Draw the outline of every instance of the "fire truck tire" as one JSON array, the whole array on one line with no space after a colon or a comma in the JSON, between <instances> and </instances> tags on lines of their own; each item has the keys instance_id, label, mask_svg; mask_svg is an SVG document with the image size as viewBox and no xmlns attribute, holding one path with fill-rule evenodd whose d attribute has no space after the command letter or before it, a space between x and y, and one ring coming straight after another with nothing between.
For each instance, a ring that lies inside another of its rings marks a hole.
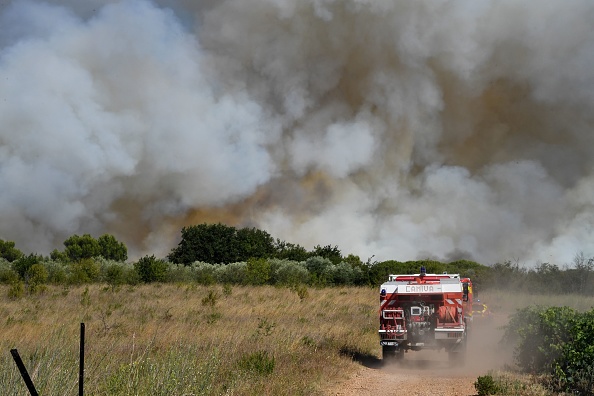
<instances>
[{"instance_id":1,"label":"fire truck tire","mask_svg":"<svg viewBox=\"0 0 594 396\"><path fill-rule=\"evenodd\" d=\"M382 352L383 360L386 361L394 361L403 359L404 355L404 350L398 347L384 346L382 348Z\"/></svg>"},{"instance_id":2,"label":"fire truck tire","mask_svg":"<svg viewBox=\"0 0 594 396\"><path fill-rule=\"evenodd\" d=\"M462 343L457 349L448 351L448 360L451 362L456 362L462 364L466 363L465 362L466 354L467 338L465 337L463 342Z\"/></svg>"}]
</instances>

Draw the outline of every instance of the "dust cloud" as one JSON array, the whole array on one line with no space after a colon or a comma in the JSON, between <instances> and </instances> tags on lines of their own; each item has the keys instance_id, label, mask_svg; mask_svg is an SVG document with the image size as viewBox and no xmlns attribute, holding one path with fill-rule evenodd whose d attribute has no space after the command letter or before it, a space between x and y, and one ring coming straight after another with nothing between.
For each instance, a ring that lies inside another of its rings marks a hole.
<instances>
[{"instance_id":1,"label":"dust cloud","mask_svg":"<svg viewBox=\"0 0 594 396\"><path fill-rule=\"evenodd\" d=\"M512 259L531 265L537 262L570 263L577 252L594 255L594 175L593 171L594 79L594 4L589 1L517 1L268 0L180 1L166 0L58 1L12 0L0 6L0 238L14 241L22 249L46 254L73 233L112 233L127 244L132 254L166 254L177 242L181 226L209 221L265 229L275 237L305 246L337 244L343 252L376 259L473 259L485 264Z\"/></svg>"},{"instance_id":2,"label":"dust cloud","mask_svg":"<svg viewBox=\"0 0 594 396\"><path fill-rule=\"evenodd\" d=\"M395 360L382 361L381 370L390 373L403 373L421 375L431 373L442 376L459 376L466 377L483 375L490 371L504 370L514 367L513 350L514 346L501 343L504 332L504 327L507 323L507 315L498 315L494 318L474 320L469 331L467 347L464 360L450 361L447 351L441 350L431 350L407 351L401 361Z\"/></svg>"}]
</instances>

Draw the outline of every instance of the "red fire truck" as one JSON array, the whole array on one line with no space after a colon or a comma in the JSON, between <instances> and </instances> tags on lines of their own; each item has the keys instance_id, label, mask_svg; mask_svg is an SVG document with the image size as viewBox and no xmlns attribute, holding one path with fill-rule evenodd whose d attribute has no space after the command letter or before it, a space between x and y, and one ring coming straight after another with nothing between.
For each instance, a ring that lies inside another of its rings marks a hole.
<instances>
[{"instance_id":1,"label":"red fire truck","mask_svg":"<svg viewBox=\"0 0 594 396\"><path fill-rule=\"evenodd\" d=\"M427 349L444 350L448 352L450 360L464 360L467 339L472 318L472 284L470 278L462 278L457 274L427 274L422 266L420 274L404 275L389 275L389 280L380 286L380 320L379 335L384 359L398 359L403 357L405 351Z\"/></svg>"}]
</instances>

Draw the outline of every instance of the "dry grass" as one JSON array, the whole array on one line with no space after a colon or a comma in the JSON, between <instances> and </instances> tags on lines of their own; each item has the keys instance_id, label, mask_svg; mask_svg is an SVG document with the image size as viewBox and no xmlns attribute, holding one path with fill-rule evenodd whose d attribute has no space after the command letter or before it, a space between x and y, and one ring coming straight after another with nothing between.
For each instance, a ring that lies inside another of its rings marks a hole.
<instances>
[{"instance_id":1,"label":"dry grass","mask_svg":"<svg viewBox=\"0 0 594 396\"><path fill-rule=\"evenodd\" d=\"M100 285L65 288L51 285L43 294L12 300L8 298L8 286L0 286L0 346L3 352L0 361L0 388L3 394L28 395L27 391L9 352L13 348L17 348L39 392L48 395L74 395L78 388L78 355L80 322L86 325L86 355L85 394L98 395L321 395L326 383L334 383L359 367L349 357L376 359L380 356L377 334L377 288L286 289L268 286L250 287L199 286L194 284L155 284L142 286L125 286L115 289ZM594 306L594 299L577 296L536 296L489 291L480 296L494 312L507 315L526 305L567 305L584 311Z\"/></svg>"},{"instance_id":2,"label":"dry grass","mask_svg":"<svg viewBox=\"0 0 594 396\"><path fill-rule=\"evenodd\" d=\"M183 285L151 285L131 287L125 286L115 290L98 285L69 288L49 287L44 294L11 301L7 296L8 287L0 287L0 346L3 350L0 371L0 387L5 394L26 395L27 391L9 352L13 348L17 348L40 394L63 395L76 394L78 387L78 354L80 322L86 325L85 393L96 395L303 395L320 394L325 382L334 380L355 368L347 353L356 353L365 356L378 356L376 290L368 288L338 288L295 290L271 287L235 287Z\"/></svg>"},{"instance_id":3,"label":"dry grass","mask_svg":"<svg viewBox=\"0 0 594 396\"><path fill-rule=\"evenodd\" d=\"M590 310L594 307L594 297L575 294L558 295L542 293L543 294L531 294L520 291L515 292L507 290L488 290L480 293L479 298L488 305L489 309L495 313L506 314L512 314L518 309L533 305L550 306L568 306L582 312Z\"/></svg>"}]
</instances>

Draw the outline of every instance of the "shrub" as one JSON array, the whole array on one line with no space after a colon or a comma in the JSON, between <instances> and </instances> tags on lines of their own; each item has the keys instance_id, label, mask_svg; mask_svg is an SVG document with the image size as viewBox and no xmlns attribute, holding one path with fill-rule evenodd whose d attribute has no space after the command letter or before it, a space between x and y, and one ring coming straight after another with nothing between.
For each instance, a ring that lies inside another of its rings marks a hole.
<instances>
[{"instance_id":1,"label":"shrub","mask_svg":"<svg viewBox=\"0 0 594 396\"><path fill-rule=\"evenodd\" d=\"M242 284L246 284L246 280L247 264L244 262L238 262L225 265L220 265L222 264L215 265L215 275L216 279L219 283Z\"/></svg>"},{"instance_id":2,"label":"shrub","mask_svg":"<svg viewBox=\"0 0 594 396\"><path fill-rule=\"evenodd\" d=\"M246 270L246 280L248 284L255 285L261 285L265 284L269 281L270 277L270 264L267 260L262 258L257 259L253 258L247 261Z\"/></svg>"},{"instance_id":3,"label":"shrub","mask_svg":"<svg viewBox=\"0 0 594 396\"><path fill-rule=\"evenodd\" d=\"M514 353L515 360L521 369L528 372L547 375L549 379L549 385L558 392L566 392L578 394L594 394L594 309L589 312L583 314L567 307L528 307L518 311L511 319L506 329L503 341L507 342L516 340L517 344Z\"/></svg>"},{"instance_id":4,"label":"shrub","mask_svg":"<svg viewBox=\"0 0 594 396\"><path fill-rule=\"evenodd\" d=\"M504 342L517 343L514 352L514 358L519 367L525 372L542 374L551 372L554 366L555 361L561 354L563 345L569 340L571 321L578 313L569 307L540 307L530 306L519 310L513 315L505 329Z\"/></svg>"},{"instance_id":5,"label":"shrub","mask_svg":"<svg viewBox=\"0 0 594 396\"><path fill-rule=\"evenodd\" d=\"M56 260L50 259L43 262L44 266L47 271L48 275L47 282L54 284L65 284L68 279L68 276L70 265L64 262Z\"/></svg>"},{"instance_id":6,"label":"shrub","mask_svg":"<svg viewBox=\"0 0 594 396\"><path fill-rule=\"evenodd\" d=\"M554 376L558 385L555 390L583 394L594 394L594 309L586 313L575 316L570 322L569 337L570 341L561 346L561 356L556 360L554 370Z\"/></svg>"},{"instance_id":7,"label":"shrub","mask_svg":"<svg viewBox=\"0 0 594 396\"><path fill-rule=\"evenodd\" d=\"M202 298L201 302L203 306L209 306L213 309L219 297L218 293L217 293L213 290L209 290L208 295L203 298Z\"/></svg>"},{"instance_id":8,"label":"shrub","mask_svg":"<svg viewBox=\"0 0 594 396\"><path fill-rule=\"evenodd\" d=\"M17 279L12 283L8 291L8 297L12 299L21 298L24 294L24 283L20 280Z\"/></svg>"},{"instance_id":9,"label":"shrub","mask_svg":"<svg viewBox=\"0 0 594 396\"><path fill-rule=\"evenodd\" d=\"M475 382L474 381L474 386L479 396L494 395L499 392L499 388L497 384L491 375L486 375L484 376L479 376Z\"/></svg>"},{"instance_id":10,"label":"shrub","mask_svg":"<svg viewBox=\"0 0 594 396\"><path fill-rule=\"evenodd\" d=\"M203 285L209 285L214 284L216 280L215 275L215 265L207 263L201 262L194 262L191 267L193 271L193 275L196 282Z\"/></svg>"},{"instance_id":11,"label":"shrub","mask_svg":"<svg viewBox=\"0 0 594 396\"><path fill-rule=\"evenodd\" d=\"M116 264L110 264L105 270L104 278L107 283L113 288L125 283L124 270L123 266Z\"/></svg>"},{"instance_id":12,"label":"shrub","mask_svg":"<svg viewBox=\"0 0 594 396\"><path fill-rule=\"evenodd\" d=\"M333 265L329 259L317 256L308 258L305 264L310 274L312 284L320 286L325 286L328 282L328 271L331 271L327 268Z\"/></svg>"},{"instance_id":13,"label":"shrub","mask_svg":"<svg viewBox=\"0 0 594 396\"><path fill-rule=\"evenodd\" d=\"M297 294L301 301L308 297L309 293L308 292L307 286L303 284L300 284L292 286L292 290Z\"/></svg>"},{"instance_id":14,"label":"shrub","mask_svg":"<svg viewBox=\"0 0 594 396\"><path fill-rule=\"evenodd\" d=\"M180 264L169 264L166 279L167 282L191 282L194 277L193 271L193 267Z\"/></svg>"},{"instance_id":15,"label":"shrub","mask_svg":"<svg viewBox=\"0 0 594 396\"><path fill-rule=\"evenodd\" d=\"M0 258L0 283L11 284L18 280L19 276L17 272L13 270L11 265L6 259Z\"/></svg>"},{"instance_id":16,"label":"shrub","mask_svg":"<svg viewBox=\"0 0 594 396\"><path fill-rule=\"evenodd\" d=\"M342 262L336 265L330 265L325 268L323 272L323 276L329 284L338 285L351 285L353 282L353 270L352 266L344 262Z\"/></svg>"},{"instance_id":17,"label":"shrub","mask_svg":"<svg viewBox=\"0 0 594 396\"><path fill-rule=\"evenodd\" d=\"M251 354L246 354L242 356L238 363L239 368L245 371L251 372L260 375L266 375L270 374L274 371L275 365L275 360L273 356L269 356L268 352L264 351L259 351Z\"/></svg>"},{"instance_id":18,"label":"shrub","mask_svg":"<svg viewBox=\"0 0 594 396\"><path fill-rule=\"evenodd\" d=\"M146 283L155 282L162 282L165 280L168 270L168 264L164 260L158 259L153 255L151 256L146 256L142 257L139 261L134 264L134 267L139 276L141 281Z\"/></svg>"},{"instance_id":19,"label":"shrub","mask_svg":"<svg viewBox=\"0 0 594 396\"><path fill-rule=\"evenodd\" d=\"M12 263L12 267L15 272L17 272L22 279L25 279L26 274L30 267L40 262L40 257L31 253L30 255L26 256L22 256L14 261Z\"/></svg>"},{"instance_id":20,"label":"shrub","mask_svg":"<svg viewBox=\"0 0 594 396\"><path fill-rule=\"evenodd\" d=\"M33 264L26 273L26 277L28 281L28 290L31 295L37 292L45 290L45 284L48 278L48 273L45 267L41 264Z\"/></svg>"},{"instance_id":21,"label":"shrub","mask_svg":"<svg viewBox=\"0 0 594 396\"><path fill-rule=\"evenodd\" d=\"M92 258L89 258L78 261L70 263L70 273L68 281L72 284L78 284L89 283L97 280L100 274L100 268L98 264Z\"/></svg>"},{"instance_id":22,"label":"shrub","mask_svg":"<svg viewBox=\"0 0 594 396\"><path fill-rule=\"evenodd\" d=\"M281 285L291 286L308 283L310 275L307 269L303 263L287 260L273 260L270 261L271 265L271 283Z\"/></svg>"}]
</instances>

